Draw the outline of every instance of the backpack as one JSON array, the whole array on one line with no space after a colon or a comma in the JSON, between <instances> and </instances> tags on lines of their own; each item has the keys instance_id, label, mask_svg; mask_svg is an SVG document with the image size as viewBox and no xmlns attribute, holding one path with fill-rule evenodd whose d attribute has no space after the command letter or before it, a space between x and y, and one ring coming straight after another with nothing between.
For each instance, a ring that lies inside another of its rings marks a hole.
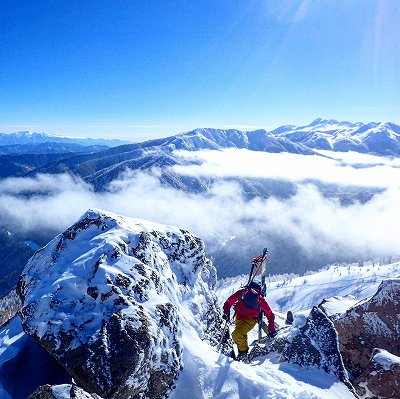
<instances>
[{"instance_id":1,"label":"backpack","mask_svg":"<svg viewBox=\"0 0 400 399\"><path fill-rule=\"evenodd\" d=\"M259 294L251 288L249 288L245 290L247 291L241 293L241 299L243 300L245 308L248 309L255 309L260 312L259 301L260 301Z\"/></svg>"}]
</instances>

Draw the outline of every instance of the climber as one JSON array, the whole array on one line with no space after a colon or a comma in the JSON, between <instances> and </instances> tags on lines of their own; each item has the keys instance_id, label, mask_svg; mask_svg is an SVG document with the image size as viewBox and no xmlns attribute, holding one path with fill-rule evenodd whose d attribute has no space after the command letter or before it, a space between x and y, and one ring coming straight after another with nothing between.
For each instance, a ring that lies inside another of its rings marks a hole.
<instances>
[{"instance_id":1,"label":"climber","mask_svg":"<svg viewBox=\"0 0 400 399\"><path fill-rule=\"evenodd\" d=\"M232 294L226 301L223 306L223 318L228 321L230 318L230 310L233 305L235 308L235 328L232 334L232 337L238 348L238 355L237 360L246 361L248 357L248 342L247 335L250 330L256 325L259 318L262 317L262 313L264 313L268 320L269 337L274 337L276 333L274 321L274 315L270 307L265 300L262 294L260 285L252 281L248 286Z\"/></svg>"}]
</instances>

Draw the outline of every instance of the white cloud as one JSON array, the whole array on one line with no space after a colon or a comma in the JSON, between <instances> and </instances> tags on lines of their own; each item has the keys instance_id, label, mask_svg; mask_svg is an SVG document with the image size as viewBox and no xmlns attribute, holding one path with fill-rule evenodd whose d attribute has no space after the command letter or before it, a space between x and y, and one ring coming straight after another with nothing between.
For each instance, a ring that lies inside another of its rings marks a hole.
<instances>
[{"instance_id":1,"label":"white cloud","mask_svg":"<svg viewBox=\"0 0 400 399\"><path fill-rule=\"evenodd\" d=\"M138 173L128 172L112 183L106 192L96 194L87 184L66 175L40 175L35 178L15 178L3 180L0 184L0 211L3 222L27 231L52 228L61 231L71 224L90 207L105 209L124 215L175 225L189 230L206 239L210 238L210 233L223 237L235 236L244 245L253 246L253 237L268 237L273 234L278 235L296 243L308 254L315 256L322 254L384 256L398 254L400 246L400 229L399 218L400 188L391 187L365 204L356 203L343 207L338 200L324 198L316 186L309 184L298 184L297 193L289 199L283 200L276 198L246 200L237 184L224 182L214 185L208 193L196 195L166 187L160 184L155 173ZM28 191L30 195L20 195Z\"/></svg>"},{"instance_id":2,"label":"white cloud","mask_svg":"<svg viewBox=\"0 0 400 399\"><path fill-rule=\"evenodd\" d=\"M195 176L206 176L227 177L232 176L279 179L288 180L294 182L300 182L314 180L332 184L382 188L400 186L400 160L355 153L346 153L324 152L325 156L306 156L288 153L270 153L251 151L244 149L227 149L222 151L198 151L194 152L182 151L176 151L175 154L187 159L200 161L197 165L184 166L178 165L174 167L174 171L182 175Z\"/></svg>"},{"instance_id":3,"label":"white cloud","mask_svg":"<svg viewBox=\"0 0 400 399\"><path fill-rule=\"evenodd\" d=\"M90 186L85 183L66 174L61 175L39 175L34 178L10 178L0 181L0 214L2 215L1 222L11 226L15 229L23 231L33 231L37 229L45 229L60 230L66 227L70 224L81 214L90 207L97 203L97 199Z\"/></svg>"}]
</instances>

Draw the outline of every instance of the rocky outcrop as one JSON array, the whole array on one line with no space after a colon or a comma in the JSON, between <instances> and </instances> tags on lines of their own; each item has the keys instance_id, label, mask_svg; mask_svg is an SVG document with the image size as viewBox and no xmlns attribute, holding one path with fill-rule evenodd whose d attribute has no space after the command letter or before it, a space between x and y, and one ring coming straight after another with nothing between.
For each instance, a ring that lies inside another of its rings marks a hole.
<instances>
[{"instance_id":1,"label":"rocky outcrop","mask_svg":"<svg viewBox=\"0 0 400 399\"><path fill-rule=\"evenodd\" d=\"M360 376L370 363L371 356L375 348L381 348L389 351L396 356L400 356L400 342L398 338L400 335L400 279L389 279L382 282L374 296L368 300L350 309L340 318L334 322L339 335L340 349L342 353L346 367L354 377Z\"/></svg>"},{"instance_id":2,"label":"rocky outcrop","mask_svg":"<svg viewBox=\"0 0 400 399\"><path fill-rule=\"evenodd\" d=\"M314 307L305 321L299 318L294 322L293 327L287 337L287 341L283 348L282 353L286 360L303 366L315 366L338 377L340 381L347 382L348 378L347 372L343 364L342 356L339 351L338 337L333 324L321 309Z\"/></svg>"},{"instance_id":3,"label":"rocky outcrop","mask_svg":"<svg viewBox=\"0 0 400 399\"><path fill-rule=\"evenodd\" d=\"M26 398L28 399L102 399L101 397L95 394L90 394L75 385L67 384L62 385L54 385L56 386L47 385L41 386Z\"/></svg>"},{"instance_id":4,"label":"rocky outcrop","mask_svg":"<svg viewBox=\"0 0 400 399\"><path fill-rule=\"evenodd\" d=\"M271 351L275 351L282 354L280 359L303 366L313 366L321 369L328 373L335 375L339 380L348 384L348 374L343 364L342 357L339 350L338 336L332 322L320 308L314 307L311 311L308 317L298 316L294 319L292 326L284 328L271 343L266 339L258 343L250 354L251 359L265 354Z\"/></svg>"},{"instance_id":5,"label":"rocky outcrop","mask_svg":"<svg viewBox=\"0 0 400 399\"><path fill-rule=\"evenodd\" d=\"M216 274L215 269L205 255L202 241L189 233L179 229L126 218L96 210L90 210L80 220L31 258L20 279L18 288L23 301L21 312L23 330L38 341L68 372L79 386L87 391L108 398L163 398L173 387L182 367L181 323L192 323L201 335L207 338L205 330L214 331L219 318L215 295L209 289L215 284Z\"/></svg>"},{"instance_id":6,"label":"rocky outcrop","mask_svg":"<svg viewBox=\"0 0 400 399\"><path fill-rule=\"evenodd\" d=\"M365 399L372 398L391 399L400 398L400 357L395 356L385 350L375 349L372 356L369 364L366 370L359 376L355 382L359 392Z\"/></svg>"}]
</instances>

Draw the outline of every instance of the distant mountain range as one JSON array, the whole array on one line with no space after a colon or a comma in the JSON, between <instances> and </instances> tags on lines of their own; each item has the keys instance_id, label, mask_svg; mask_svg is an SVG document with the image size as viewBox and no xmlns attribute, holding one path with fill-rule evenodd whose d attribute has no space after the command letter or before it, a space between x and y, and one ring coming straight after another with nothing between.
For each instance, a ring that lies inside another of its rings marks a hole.
<instances>
[{"instance_id":1,"label":"distant mountain range","mask_svg":"<svg viewBox=\"0 0 400 399\"><path fill-rule=\"evenodd\" d=\"M51 134L31 132L27 131L20 131L22 132L6 133L0 133L0 146L31 144L46 143L50 142L55 143L59 143L78 144L84 146L95 146L99 145L101 146L112 147L129 143L131 142L126 140L109 139L101 138L97 139L93 138L80 138L60 136Z\"/></svg>"},{"instance_id":2,"label":"distant mountain range","mask_svg":"<svg viewBox=\"0 0 400 399\"><path fill-rule=\"evenodd\" d=\"M20 132L14 133L0 133L0 178L5 177L21 175L40 167L46 165L50 164L77 154L90 154L106 150L111 147L122 145L128 143L128 141L107 139L77 138L73 138L51 135L42 133Z\"/></svg>"},{"instance_id":3,"label":"distant mountain range","mask_svg":"<svg viewBox=\"0 0 400 399\"><path fill-rule=\"evenodd\" d=\"M330 120L318 118L311 123L303 126L284 125L270 131L263 130L249 131L242 131L234 129L225 130L209 128L202 128L165 138L148 141L133 145L142 148L147 148L151 146L173 146L177 149L197 150L206 148L213 149L230 147L245 148L256 151L279 152L283 151L298 152L303 152L301 145L313 149L318 149L338 151L348 151L369 152L381 155L400 155L400 126L389 122L352 123L345 121ZM11 133L0 133L0 153L4 153L5 146L19 146L35 144L40 152L38 144L53 143L74 144L87 147L94 146L114 147L132 143L131 141L100 138L82 138L66 137L42 133L34 133L26 131ZM28 153L27 146L20 150ZM9 149L17 153L16 147ZM71 151L65 147L62 152ZM47 148L53 152L56 148Z\"/></svg>"},{"instance_id":4,"label":"distant mountain range","mask_svg":"<svg viewBox=\"0 0 400 399\"><path fill-rule=\"evenodd\" d=\"M381 155L400 156L400 126L390 123L355 123L318 119L308 125L302 126L285 125L271 131L262 130L244 131L233 129L225 130L209 128L202 128L168 137L132 144L116 145L124 142L117 140L69 138L39 133L21 132L10 134L0 133L0 153L8 155L0 155L1 177L42 173L56 174L66 172L77 175L94 186L97 191L103 190L125 170L148 170L155 167L162 171L160 178L161 182L174 188L195 192L203 192L212 182L208 177L186 177L173 172L168 166L179 165L187 165L193 163L176 155L175 150L183 150L194 151L207 149L216 150L227 148L239 148L273 153L284 152L307 155L316 155L318 150L351 151ZM278 184L271 181L268 185L255 179L241 178L240 183L250 198L259 195L266 197L279 193L285 197L292 194L292 184L283 182Z\"/></svg>"},{"instance_id":5,"label":"distant mountain range","mask_svg":"<svg viewBox=\"0 0 400 399\"><path fill-rule=\"evenodd\" d=\"M350 151L395 156L400 155L400 126L390 123L372 123L366 124L317 119L309 125L303 126L283 126L272 131L260 130L246 132L233 129L226 130L207 128L199 129L169 137L134 144L124 145L89 154L81 154L58 160L35 169L31 173L57 173L68 172L79 176L93 185L96 190L102 190L121 173L127 169L134 170L147 170L153 167L159 167L162 171L161 181L175 188L181 188L191 191L203 191L210 183L209 179L192 177L185 177L173 173L167 166L189 164L189 160L184 160L175 154L174 150L183 150L194 151L206 149L213 150L218 150L226 148L240 148L273 153L284 152L307 155L319 155L315 150ZM268 196L271 188L259 185L252 178L248 185L252 195ZM246 185L246 179L241 179L242 183Z\"/></svg>"},{"instance_id":6,"label":"distant mountain range","mask_svg":"<svg viewBox=\"0 0 400 399\"><path fill-rule=\"evenodd\" d=\"M174 153L175 150L184 150L193 151L206 149L215 150L227 148L244 148L255 151L278 152L287 152L307 155L316 154L313 150L301 144L294 143L283 137L276 137L271 133L261 130L250 132L244 132L236 130L197 129L193 131L165 138L111 148L97 153L73 156L36 169L31 173L59 173L68 172L79 176L94 186L96 190L102 190L113 180L125 170L148 170L154 167L160 168L162 172L161 181L169 186L197 192L202 191L209 186L207 178L184 177L171 171L167 166L180 165L194 163L183 159Z\"/></svg>"},{"instance_id":7,"label":"distant mountain range","mask_svg":"<svg viewBox=\"0 0 400 399\"><path fill-rule=\"evenodd\" d=\"M84 153L88 153L99 152L108 149L109 147L105 145L85 145L73 143L44 142L42 143L14 144L0 146L0 155L9 155L32 154L61 154Z\"/></svg>"}]
</instances>

